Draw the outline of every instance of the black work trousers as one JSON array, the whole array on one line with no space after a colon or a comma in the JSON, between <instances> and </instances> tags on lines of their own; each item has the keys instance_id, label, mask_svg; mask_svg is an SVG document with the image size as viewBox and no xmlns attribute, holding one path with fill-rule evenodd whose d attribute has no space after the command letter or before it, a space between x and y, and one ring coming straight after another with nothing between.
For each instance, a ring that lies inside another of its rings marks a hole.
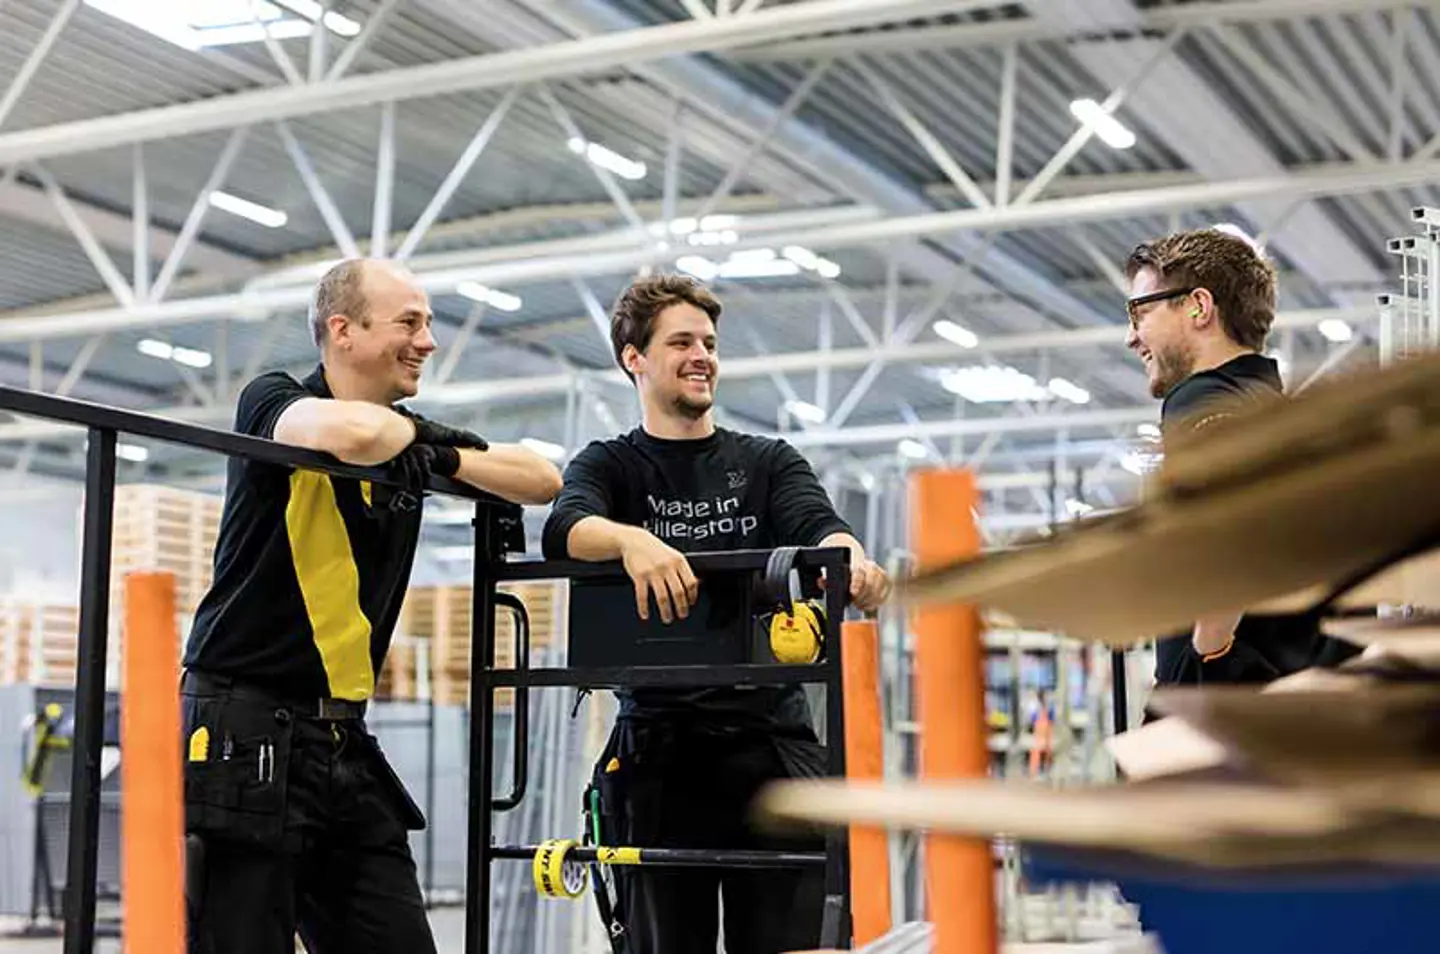
<instances>
[{"instance_id":1,"label":"black work trousers","mask_svg":"<svg viewBox=\"0 0 1440 954\"><path fill-rule=\"evenodd\" d=\"M235 691L197 691L187 685L182 695L186 753L187 900L190 954L294 954L297 930L310 954L433 954L435 948L408 841L408 830L423 827L424 819L361 720L321 721Z\"/></svg>"},{"instance_id":2,"label":"black work trousers","mask_svg":"<svg viewBox=\"0 0 1440 954\"><path fill-rule=\"evenodd\" d=\"M827 753L808 730L777 735L761 733L719 733L678 723L641 720L619 718L595 768L594 783L600 792L602 841L607 845L730 850L825 851L823 834L781 835L757 831L748 816L754 796L766 782L783 778L823 776ZM612 866L616 898L615 919L623 926L625 954L716 954L720 911L723 906L725 950L731 954L766 954L813 949L819 945L824 907L824 873L822 867L754 869L738 868Z\"/></svg>"}]
</instances>

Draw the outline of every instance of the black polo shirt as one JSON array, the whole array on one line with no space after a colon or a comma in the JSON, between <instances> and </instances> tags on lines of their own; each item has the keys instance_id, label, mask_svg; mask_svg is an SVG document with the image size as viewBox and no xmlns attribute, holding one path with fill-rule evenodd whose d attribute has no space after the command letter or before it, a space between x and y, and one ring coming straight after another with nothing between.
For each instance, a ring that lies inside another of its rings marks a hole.
<instances>
[{"instance_id":1,"label":"black polo shirt","mask_svg":"<svg viewBox=\"0 0 1440 954\"><path fill-rule=\"evenodd\" d=\"M1312 666L1334 664L1353 654L1354 647L1321 634L1318 614L1256 616L1247 613L1237 626L1234 642L1228 650L1202 658L1193 648L1190 631L1157 641L1156 680L1158 686L1209 683L1263 683ZM1199 371L1167 392L1162 405L1162 431L1167 435L1200 431L1231 416L1257 398L1283 394L1283 384L1276 361L1259 354L1247 352L1214 369Z\"/></svg>"},{"instance_id":2,"label":"black polo shirt","mask_svg":"<svg viewBox=\"0 0 1440 954\"><path fill-rule=\"evenodd\" d=\"M232 457L228 463L226 497L214 559L214 584L198 606L184 661L186 667L248 680L296 698L330 697L359 701L371 696L396 623L417 548L421 519L419 506L400 513L386 506L387 488L361 481ZM295 401L306 397L333 398L319 365L303 382L281 371L262 375L246 385L238 400L235 430L271 440L280 413Z\"/></svg>"}]
</instances>

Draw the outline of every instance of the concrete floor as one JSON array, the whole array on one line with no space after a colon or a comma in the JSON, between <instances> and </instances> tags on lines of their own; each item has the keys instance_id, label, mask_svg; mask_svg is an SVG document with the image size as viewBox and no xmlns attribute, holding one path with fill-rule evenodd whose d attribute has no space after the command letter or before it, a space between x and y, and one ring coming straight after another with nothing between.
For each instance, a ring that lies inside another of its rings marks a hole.
<instances>
[{"instance_id":1,"label":"concrete floor","mask_svg":"<svg viewBox=\"0 0 1440 954\"><path fill-rule=\"evenodd\" d=\"M1164 954L1148 939L1136 937L1114 942L1093 942L1070 944L1005 944L1002 954ZM460 908L439 908L432 911L431 918L439 952L443 954L460 954L463 950L464 911ZM44 938L26 939L0 937L0 954L62 954L62 941L58 938ZM120 946L118 940L103 938L97 941L95 954L119 954ZM18 926L0 918L0 936Z\"/></svg>"},{"instance_id":2,"label":"concrete floor","mask_svg":"<svg viewBox=\"0 0 1440 954\"><path fill-rule=\"evenodd\" d=\"M460 954L464 947L463 943L464 911L459 908L437 908L431 912L431 920L436 938L438 950L444 954ZM15 938L2 936L20 926L0 920L0 954L62 954L62 942L61 938ZM119 954L121 948L118 940L111 938L99 938L95 947L95 954Z\"/></svg>"}]
</instances>

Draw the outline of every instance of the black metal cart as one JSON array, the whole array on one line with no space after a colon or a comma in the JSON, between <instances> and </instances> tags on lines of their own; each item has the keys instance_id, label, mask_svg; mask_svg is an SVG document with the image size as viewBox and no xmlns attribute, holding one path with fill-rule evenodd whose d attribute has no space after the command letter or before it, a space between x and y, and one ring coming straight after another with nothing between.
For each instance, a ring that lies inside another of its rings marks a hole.
<instances>
[{"instance_id":1,"label":"black metal cart","mask_svg":"<svg viewBox=\"0 0 1440 954\"><path fill-rule=\"evenodd\" d=\"M523 619L524 605L495 589L500 582L528 579L604 580L624 573L618 565L509 560L525 549L521 508L451 480L436 480L431 491L475 501L476 558L474 571L470 749L472 777L479 780L468 803L466 954L489 951L490 864L526 853L525 846L493 846L493 813L516 807L524 796L527 767L526 696L530 687L555 686L619 687L820 683L826 687L826 730L831 774L844 775L842 680L839 636L849 579L848 554L843 548L800 551L796 567L826 571L826 653L818 663L800 666L741 662L649 667L629 665L536 670L528 667L528 641L521 639L516 670L495 669L495 609L506 604ZM67 398L0 386L0 410L76 425L88 431L83 521L78 653L64 901L64 954L92 954L96 935L97 871L106 694L105 681L118 435L124 433L213 452L386 484L394 480L385 470L341 464L330 456L257 438ZM848 845L844 832L832 832L823 859L826 889L825 942L836 947L849 943ZM501 799L493 796L495 689L515 687L517 721L513 790ZM740 587L766 567L768 551L695 554L691 564L699 575L733 577ZM762 864L766 859L732 857L731 863ZM708 863L725 863L719 851ZM776 857L774 863L789 864L796 860Z\"/></svg>"},{"instance_id":2,"label":"black metal cart","mask_svg":"<svg viewBox=\"0 0 1440 954\"><path fill-rule=\"evenodd\" d=\"M632 646L612 645L617 664L606 665L606 647L583 652L584 665L544 669L529 668L527 616L519 599L495 589L500 582L569 578L573 587L609 581L634 615L633 589L619 564L570 561L506 561L516 542L511 518L484 501L475 507L476 557L474 566L470 744L472 777L476 779L468 805L466 954L488 954L492 862L532 858L537 846L493 845L493 812L515 809L525 796L528 770L528 690L533 687L580 687L594 689L762 685L789 683L823 684L825 688L825 730L830 774L842 778L845 772L840 629L849 585L848 551L842 548L799 550L794 565L803 572L826 573L824 654L814 664L788 665L762 661L766 652L750 635L755 632L748 608L759 604L754 593L770 559L770 551L755 550L689 554L687 558L697 576L720 589L732 604L724 615L734 624L704 643L679 640L651 657L705 659L687 664L644 664ZM850 932L848 845L844 830L829 831L824 855L814 858L758 852L695 851L653 855L655 865L788 865L814 863L824 864L826 900L821 943L832 948L848 944ZM495 690L515 688L512 790L498 799L487 782L495 777ZM502 605L517 615L516 668L495 668L495 613ZM638 619L630 619L632 633L646 628ZM572 660L580 640L571 629Z\"/></svg>"}]
</instances>

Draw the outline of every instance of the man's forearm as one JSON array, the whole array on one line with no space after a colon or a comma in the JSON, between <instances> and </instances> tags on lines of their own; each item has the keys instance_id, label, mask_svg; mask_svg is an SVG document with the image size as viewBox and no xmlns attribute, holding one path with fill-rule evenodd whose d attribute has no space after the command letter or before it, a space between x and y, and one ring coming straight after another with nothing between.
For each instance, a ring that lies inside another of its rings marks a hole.
<instances>
[{"instance_id":1,"label":"man's forearm","mask_svg":"<svg viewBox=\"0 0 1440 954\"><path fill-rule=\"evenodd\" d=\"M577 560L597 562L621 559L626 545L638 533L647 533L641 528L616 522L603 517L592 515L582 519L572 526L567 537L567 549L570 557Z\"/></svg>"},{"instance_id":2,"label":"man's forearm","mask_svg":"<svg viewBox=\"0 0 1440 954\"><path fill-rule=\"evenodd\" d=\"M561 474L554 464L527 448L511 444L492 444L488 450L465 448L459 449L460 467L456 475L457 479L515 503L541 505L552 501L561 489Z\"/></svg>"}]
</instances>

